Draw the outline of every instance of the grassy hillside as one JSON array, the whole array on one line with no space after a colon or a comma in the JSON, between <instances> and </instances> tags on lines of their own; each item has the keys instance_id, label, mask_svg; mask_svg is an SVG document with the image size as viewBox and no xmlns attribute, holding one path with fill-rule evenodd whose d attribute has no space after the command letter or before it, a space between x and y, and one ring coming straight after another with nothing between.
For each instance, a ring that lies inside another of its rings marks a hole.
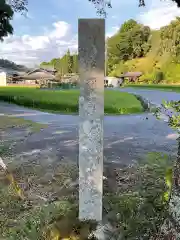
<instances>
[{"instance_id":1,"label":"grassy hillside","mask_svg":"<svg viewBox=\"0 0 180 240\"><path fill-rule=\"evenodd\" d=\"M162 44L160 36L160 30L158 31L151 31L150 35L149 40L151 44L151 48L149 52L144 57L128 60L124 62L121 61L117 64L115 69L109 73L109 76L115 76L119 75L123 72L130 71L138 71L143 72L143 76L140 78L140 82L149 84L156 83L155 75L156 77L157 72L162 72L163 74L163 79L158 83L171 84L179 84L180 82L180 64L178 63L173 62L171 53L167 51L160 53L161 45Z\"/></svg>"}]
</instances>

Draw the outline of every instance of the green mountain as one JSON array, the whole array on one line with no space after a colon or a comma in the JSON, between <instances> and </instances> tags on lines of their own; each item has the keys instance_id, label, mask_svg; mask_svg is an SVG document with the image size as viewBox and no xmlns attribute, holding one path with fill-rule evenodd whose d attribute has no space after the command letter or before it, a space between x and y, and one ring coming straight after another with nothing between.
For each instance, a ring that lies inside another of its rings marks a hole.
<instances>
[{"instance_id":1,"label":"green mountain","mask_svg":"<svg viewBox=\"0 0 180 240\"><path fill-rule=\"evenodd\" d=\"M115 35L108 39L108 58L107 69L109 76L117 76L124 72L131 71L139 71L143 73L143 76L139 80L145 83L157 83L161 82L166 83L180 83L180 18L178 18L171 22L168 26L164 27L157 31L153 31L142 25L133 20L130 20L124 23L119 30Z\"/></svg>"}]
</instances>

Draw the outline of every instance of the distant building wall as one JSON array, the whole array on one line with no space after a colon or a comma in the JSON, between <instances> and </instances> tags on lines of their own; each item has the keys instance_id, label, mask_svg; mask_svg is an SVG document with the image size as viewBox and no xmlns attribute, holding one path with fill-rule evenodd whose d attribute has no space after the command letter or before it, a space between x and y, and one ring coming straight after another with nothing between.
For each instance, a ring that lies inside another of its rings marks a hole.
<instances>
[{"instance_id":1,"label":"distant building wall","mask_svg":"<svg viewBox=\"0 0 180 240\"><path fill-rule=\"evenodd\" d=\"M104 82L104 83L109 85L112 84L114 88L115 87L119 87L123 80L121 78L111 77L105 77Z\"/></svg>"},{"instance_id":2,"label":"distant building wall","mask_svg":"<svg viewBox=\"0 0 180 240\"><path fill-rule=\"evenodd\" d=\"M23 83L16 83L12 84L7 84L7 86L11 86L12 87L16 86L17 88L17 86L20 87L38 87L41 85L37 84L33 84Z\"/></svg>"},{"instance_id":3,"label":"distant building wall","mask_svg":"<svg viewBox=\"0 0 180 240\"><path fill-rule=\"evenodd\" d=\"M1 72L0 75L0 86L6 86L7 84L7 80L6 73L5 72Z\"/></svg>"}]
</instances>

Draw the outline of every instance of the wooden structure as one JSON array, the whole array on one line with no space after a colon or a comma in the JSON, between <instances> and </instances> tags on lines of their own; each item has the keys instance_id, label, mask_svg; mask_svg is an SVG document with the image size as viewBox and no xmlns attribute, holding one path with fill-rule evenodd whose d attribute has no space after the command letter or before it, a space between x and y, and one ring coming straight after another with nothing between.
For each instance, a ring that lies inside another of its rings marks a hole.
<instances>
[{"instance_id":1,"label":"wooden structure","mask_svg":"<svg viewBox=\"0 0 180 240\"><path fill-rule=\"evenodd\" d=\"M119 78L121 78L124 82L124 79L128 79L130 83L131 82L134 82L138 80L141 75L142 77L142 72L127 72L123 74L118 77Z\"/></svg>"},{"instance_id":2,"label":"wooden structure","mask_svg":"<svg viewBox=\"0 0 180 240\"><path fill-rule=\"evenodd\" d=\"M48 81L52 81L55 80L55 71L47 70L41 68L37 68L23 75L17 75L13 76L12 81L20 82L29 83L33 84L42 83L46 84Z\"/></svg>"},{"instance_id":3,"label":"wooden structure","mask_svg":"<svg viewBox=\"0 0 180 240\"><path fill-rule=\"evenodd\" d=\"M55 68L46 66L47 67L44 66L40 68L39 69L39 70L43 70L54 75L58 72L57 71Z\"/></svg>"}]
</instances>

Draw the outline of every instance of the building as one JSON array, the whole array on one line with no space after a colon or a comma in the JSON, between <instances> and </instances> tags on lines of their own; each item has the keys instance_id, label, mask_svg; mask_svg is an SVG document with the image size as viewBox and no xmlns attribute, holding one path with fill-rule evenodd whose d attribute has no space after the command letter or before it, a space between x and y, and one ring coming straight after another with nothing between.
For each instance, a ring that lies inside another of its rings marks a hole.
<instances>
[{"instance_id":1,"label":"building","mask_svg":"<svg viewBox=\"0 0 180 240\"><path fill-rule=\"evenodd\" d=\"M38 69L44 70L49 73L53 74L54 76L57 72L57 71L54 67L50 66L44 66Z\"/></svg>"},{"instance_id":2,"label":"building","mask_svg":"<svg viewBox=\"0 0 180 240\"><path fill-rule=\"evenodd\" d=\"M124 79L128 79L130 83L131 82L134 82L138 80L141 75L142 77L142 72L127 72L119 76L122 80L123 79L124 82Z\"/></svg>"},{"instance_id":3,"label":"building","mask_svg":"<svg viewBox=\"0 0 180 240\"><path fill-rule=\"evenodd\" d=\"M104 85L106 86L119 87L122 83L122 79L118 77L105 77L104 81Z\"/></svg>"},{"instance_id":4,"label":"building","mask_svg":"<svg viewBox=\"0 0 180 240\"><path fill-rule=\"evenodd\" d=\"M1 72L0 75L0 86L6 86L7 84L7 80L6 73L5 72Z\"/></svg>"},{"instance_id":5,"label":"building","mask_svg":"<svg viewBox=\"0 0 180 240\"><path fill-rule=\"evenodd\" d=\"M16 77L18 81L24 82L25 83L29 83L33 84L38 83L47 83L49 81L55 80L55 75L54 71L51 71L40 68L36 68L38 69L35 69L23 75L19 76Z\"/></svg>"}]
</instances>

